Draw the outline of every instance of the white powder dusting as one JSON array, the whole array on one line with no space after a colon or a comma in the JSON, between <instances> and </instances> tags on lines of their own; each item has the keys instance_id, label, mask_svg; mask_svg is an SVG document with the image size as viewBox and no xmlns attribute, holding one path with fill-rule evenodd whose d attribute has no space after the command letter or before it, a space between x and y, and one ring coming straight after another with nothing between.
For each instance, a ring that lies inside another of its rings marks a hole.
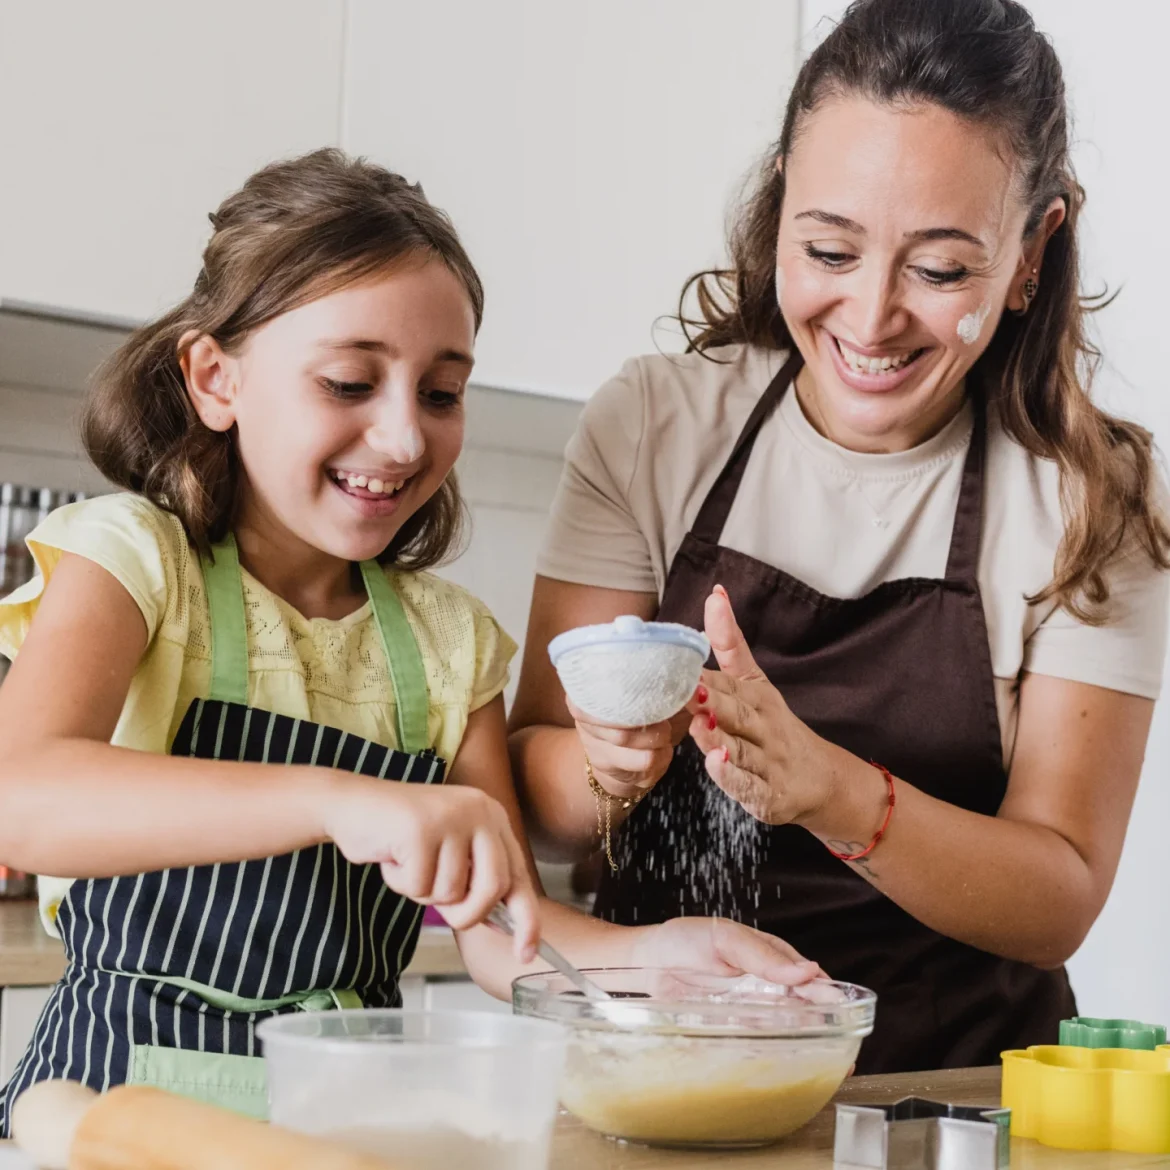
<instances>
[{"instance_id":1,"label":"white powder dusting","mask_svg":"<svg viewBox=\"0 0 1170 1170\"><path fill-rule=\"evenodd\" d=\"M703 757L693 743L687 740L676 754L675 766L662 783L669 786L669 800L651 800L627 822L619 839L620 867L631 869L636 878L677 891L677 913L684 915L716 915L757 927L760 902L759 868L763 857L764 836L759 822L725 794L706 773ZM665 849L650 844L665 841Z\"/></svg>"},{"instance_id":2,"label":"white powder dusting","mask_svg":"<svg viewBox=\"0 0 1170 1170\"><path fill-rule=\"evenodd\" d=\"M967 314L960 319L957 326L957 334L960 340L967 345L973 345L978 341L985 323L991 311L991 305L989 301L985 301L978 310Z\"/></svg>"}]
</instances>

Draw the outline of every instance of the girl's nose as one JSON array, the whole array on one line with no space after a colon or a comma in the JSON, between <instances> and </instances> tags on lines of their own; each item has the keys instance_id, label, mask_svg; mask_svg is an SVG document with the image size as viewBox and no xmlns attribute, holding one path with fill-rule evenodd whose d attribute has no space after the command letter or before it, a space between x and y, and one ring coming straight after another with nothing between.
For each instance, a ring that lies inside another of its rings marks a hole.
<instances>
[{"instance_id":1,"label":"girl's nose","mask_svg":"<svg viewBox=\"0 0 1170 1170\"><path fill-rule=\"evenodd\" d=\"M403 466L417 462L425 452L426 445L416 398L413 394L408 396L394 394L378 413L368 431L367 440L372 449Z\"/></svg>"}]
</instances>

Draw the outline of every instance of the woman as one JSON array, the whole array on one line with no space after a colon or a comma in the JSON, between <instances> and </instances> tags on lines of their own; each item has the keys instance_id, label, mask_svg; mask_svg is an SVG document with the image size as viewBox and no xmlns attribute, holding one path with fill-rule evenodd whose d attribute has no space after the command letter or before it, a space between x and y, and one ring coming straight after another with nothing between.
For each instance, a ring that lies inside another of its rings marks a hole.
<instances>
[{"instance_id":1,"label":"woman","mask_svg":"<svg viewBox=\"0 0 1170 1170\"><path fill-rule=\"evenodd\" d=\"M1078 291L1077 231L1082 194L1071 169L1062 71L1050 45L1012 0L859 0L801 69L778 141L731 235L731 270L699 274L687 356L638 358L593 397L573 441L540 566L511 741L531 829L547 855L582 856L598 848L598 825L611 816L615 868L606 865L596 911L615 922L652 922L680 913L722 912L782 936L833 974L879 991L878 1029L861 1053L860 1072L991 1064L1003 1048L1055 1040L1058 1020L1076 1011L1063 964L1082 941L1110 891L1140 771L1165 652L1170 531L1160 505L1150 435L1095 408L1087 394L1094 361ZM596 725L567 707L544 649L559 631L629 612L706 627L718 660L680 721L630 732Z\"/></svg>"}]
</instances>

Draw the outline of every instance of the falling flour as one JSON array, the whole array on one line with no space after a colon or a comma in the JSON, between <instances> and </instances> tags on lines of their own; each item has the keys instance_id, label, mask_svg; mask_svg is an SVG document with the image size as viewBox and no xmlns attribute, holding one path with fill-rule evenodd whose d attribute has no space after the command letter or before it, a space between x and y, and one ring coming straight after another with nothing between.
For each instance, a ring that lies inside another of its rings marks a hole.
<instances>
[{"instance_id":1,"label":"falling flour","mask_svg":"<svg viewBox=\"0 0 1170 1170\"><path fill-rule=\"evenodd\" d=\"M760 904L759 868L763 857L764 836L759 822L722 791L707 774L702 755L688 742L677 752L675 765L663 784L670 786L670 801L650 799L627 824L619 840L620 866L628 869L635 880L659 884L677 893L679 915L717 915L757 927Z\"/></svg>"}]
</instances>

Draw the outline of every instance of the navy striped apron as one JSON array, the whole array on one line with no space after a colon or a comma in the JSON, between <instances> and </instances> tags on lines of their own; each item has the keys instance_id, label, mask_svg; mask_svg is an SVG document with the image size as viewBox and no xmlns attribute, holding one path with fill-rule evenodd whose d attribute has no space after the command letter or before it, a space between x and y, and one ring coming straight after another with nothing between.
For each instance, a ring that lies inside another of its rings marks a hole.
<instances>
[{"instance_id":1,"label":"navy striped apron","mask_svg":"<svg viewBox=\"0 0 1170 1170\"><path fill-rule=\"evenodd\" d=\"M125 1082L151 1083L261 1117L267 1112L266 1084L255 1038L255 1025L276 1013L306 1008L399 1006L399 975L411 959L421 925L421 907L387 889L376 865L351 865L331 842L278 857L73 882L56 918L67 954L68 966L40 1016L29 1048L0 1096L0 1136L7 1136L10 1105L26 1087L49 1078L70 1078L100 1090ZM327 766L375 778L426 784L443 782L446 764L427 745L427 690L422 658L398 598L376 562L361 566L393 682L401 750L393 750L334 728L247 707L247 645L242 586L234 541L229 538L203 566L213 636L211 697L192 702L172 745L171 754L207 759Z\"/></svg>"}]
</instances>

